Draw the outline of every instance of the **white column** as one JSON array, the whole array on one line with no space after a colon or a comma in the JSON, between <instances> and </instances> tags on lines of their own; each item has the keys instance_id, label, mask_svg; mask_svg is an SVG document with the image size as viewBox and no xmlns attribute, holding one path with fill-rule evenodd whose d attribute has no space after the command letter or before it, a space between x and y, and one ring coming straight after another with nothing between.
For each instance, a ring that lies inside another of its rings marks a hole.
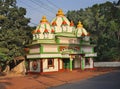
<instances>
[{"instance_id":1,"label":"white column","mask_svg":"<svg viewBox=\"0 0 120 89\"><path fill-rule=\"evenodd\" d=\"M90 58L90 68L93 68L93 60L94 59Z\"/></svg>"}]
</instances>

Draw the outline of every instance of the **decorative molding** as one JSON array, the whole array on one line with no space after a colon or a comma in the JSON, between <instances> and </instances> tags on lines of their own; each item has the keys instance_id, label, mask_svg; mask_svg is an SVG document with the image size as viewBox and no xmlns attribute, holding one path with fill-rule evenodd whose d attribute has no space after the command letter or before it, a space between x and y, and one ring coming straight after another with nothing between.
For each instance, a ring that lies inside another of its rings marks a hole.
<instances>
[{"instance_id":1,"label":"decorative molding","mask_svg":"<svg viewBox=\"0 0 120 89\"><path fill-rule=\"evenodd\" d=\"M90 54L85 54L85 57L96 57L97 55L97 53L88 53Z\"/></svg>"},{"instance_id":2,"label":"decorative molding","mask_svg":"<svg viewBox=\"0 0 120 89\"><path fill-rule=\"evenodd\" d=\"M34 55L27 55L28 60L30 58L48 58L51 57L49 58L54 57L62 57L61 54L38 54Z\"/></svg>"}]
</instances>

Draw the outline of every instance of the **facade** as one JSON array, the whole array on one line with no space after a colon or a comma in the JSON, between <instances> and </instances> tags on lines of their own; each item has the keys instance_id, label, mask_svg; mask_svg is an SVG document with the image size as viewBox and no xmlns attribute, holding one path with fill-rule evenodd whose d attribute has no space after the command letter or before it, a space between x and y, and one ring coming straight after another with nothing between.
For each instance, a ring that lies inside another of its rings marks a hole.
<instances>
[{"instance_id":1,"label":"facade","mask_svg":"<svg viewBox=\"0 0 120 89\"><path fill-rule=\"evenodd\" d=\"M90 44L90 35L86 30L81 23L82 22L78 22L78 24L76 28L71 20L71 23L65 16L62 10L60 8L57 13L55 18L51 21L51 23L48 22L45 16L43 16L40 22L40 23L32 33L33 35L33 39L32 43L28 45L29 49L29 51L27 55L27 59L29 60L29 72L40 73L46 72L50 72L66 70L72 71L74 69L81 69L83 70L87 68L93 68L93 57L97 56L96 55L96 53L94 51L94 47L95 45Z\"/></svg>"}]
</instances>

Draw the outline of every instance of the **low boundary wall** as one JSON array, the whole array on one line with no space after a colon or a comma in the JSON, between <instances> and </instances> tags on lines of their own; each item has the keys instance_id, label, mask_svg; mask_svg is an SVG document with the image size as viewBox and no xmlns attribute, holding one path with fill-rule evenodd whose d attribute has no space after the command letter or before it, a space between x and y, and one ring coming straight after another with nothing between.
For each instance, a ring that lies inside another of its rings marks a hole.
<instances>
[{"instance_id":1,"label":"low boundary wall","mask_svg":"<svg viewBox=\"0 0 120 89\"><path fill-rule=\"evenodd\" d=\"M120 62L94 62L94 67L120 67Z\"/></svg>"}]
</instances>

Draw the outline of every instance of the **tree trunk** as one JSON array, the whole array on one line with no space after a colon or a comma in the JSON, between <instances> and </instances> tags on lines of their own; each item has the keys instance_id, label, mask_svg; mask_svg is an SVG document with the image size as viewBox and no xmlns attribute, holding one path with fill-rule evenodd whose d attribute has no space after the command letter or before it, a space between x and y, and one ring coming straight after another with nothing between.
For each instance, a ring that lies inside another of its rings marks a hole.
<instances>
[{"instance_id":1,"label":"tree trunk","mask_svg":"<svg viewBox=\"0 0 120 89\"><path fill-rule=\"evenodd\" d=\"M10 66L8 64L3 72L7 74L8 74L10 70Z\"/></svg>"}]
</instances>

